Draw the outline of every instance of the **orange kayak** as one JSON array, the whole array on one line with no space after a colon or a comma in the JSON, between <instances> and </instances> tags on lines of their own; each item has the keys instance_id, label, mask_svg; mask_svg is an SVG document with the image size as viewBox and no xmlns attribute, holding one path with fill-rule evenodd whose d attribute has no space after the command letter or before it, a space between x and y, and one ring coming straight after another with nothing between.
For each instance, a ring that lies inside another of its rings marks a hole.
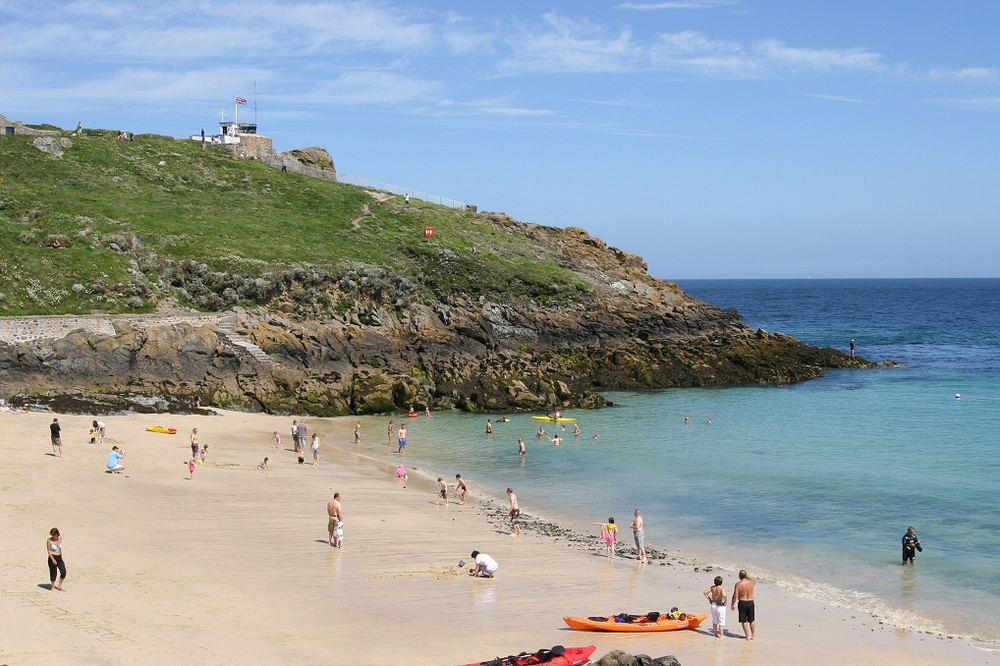
<instances>
[{"instance_id":1,"label":"orange kayak","mask_svg":"<svg viewBox=\"0 0 1000 666\"><path fill-rule=\"evenodd\" d=\"M686 619L680 620L671 619L664 613L654 621L650 621L645 615L636 617L632 622L616 622L614 615L606 617L595 617L567 616L563 618L565 623L572 629L593 631L628 632L661 632L691 629L696 629L708 616L704 614L696 615L689 615Z\"/></svg>"}]
</instances>

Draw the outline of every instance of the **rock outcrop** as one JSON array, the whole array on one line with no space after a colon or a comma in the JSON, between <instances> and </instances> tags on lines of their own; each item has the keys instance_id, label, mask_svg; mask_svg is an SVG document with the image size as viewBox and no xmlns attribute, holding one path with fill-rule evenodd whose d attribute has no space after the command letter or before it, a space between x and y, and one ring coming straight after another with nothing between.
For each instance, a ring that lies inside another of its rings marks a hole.
<instances>
[{"instance_id":1,"label":"rock outcrop","mask_svg":"<svg viewBox=\"0 0 1000 666\"><path fill-rule=\"evenodd\" d=\"M633 655L617 649L611 651L595 662L597 666L682 666L677 658L672 655L654 658L644 654Z\"/></svg>"},{"instance_id":2,"label":"rock outcrop","mask_svg":"<svg viewBox=\"0 0 1000 666\"><path fill-rule=\"evenodd\" d=\"M463 293L432 300L420 300L407 280L378 272L334 279L303 273L310 287L287 299L280 290L266 290L270 301L255 310L241 310L225 322L185 322L139 327L118 323L113 330L74 331L60 338L0 343L0 370L7 392L24 401L99 402L111 411L166 399L172 409L184 408L198 393L207 404L277 412L306 412L321 415L379 413L412 407L480 411L526 410L604 406L601 390L796 382L820 376L825 368L870 366L870 362L829 349L817 349L784 335L751 329L735 311L723 310L690 297L673 284L649 276L641 258L613 249L582 231L534 227L529 231L558 246L591 287L537 298ZM339 304L336 313L322 315L302 304L305 296ZM492 224L520 224L501 216L481 215Z\"/></svg>"}]
</instances>

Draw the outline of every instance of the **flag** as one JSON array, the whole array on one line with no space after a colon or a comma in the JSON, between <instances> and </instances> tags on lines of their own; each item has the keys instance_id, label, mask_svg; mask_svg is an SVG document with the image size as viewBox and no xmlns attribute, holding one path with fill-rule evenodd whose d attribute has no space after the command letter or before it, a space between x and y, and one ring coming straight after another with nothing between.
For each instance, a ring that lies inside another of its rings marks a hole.
<instances>
[{"instance_id":1,"label":"flag","mask_svg":"<svg viewBox=\"0 0 1000 666\"><path fill-rule=\"evenodd\" d=\"M235 102L240 105L244 105L248 104L248 100L246 98L240 97L239 96L235 98Z\"/></svg>"}]
</instances>

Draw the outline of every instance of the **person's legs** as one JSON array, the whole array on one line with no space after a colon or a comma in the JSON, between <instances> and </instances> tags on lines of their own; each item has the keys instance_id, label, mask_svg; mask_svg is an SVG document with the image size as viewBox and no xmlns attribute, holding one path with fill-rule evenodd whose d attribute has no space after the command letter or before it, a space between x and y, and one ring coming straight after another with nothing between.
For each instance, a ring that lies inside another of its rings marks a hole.
<instances>
[{"instance_id":1,"label":"person's legs","mask_svg":"<svg viewBox=\"0 0 1000 666\"><path fill-rule=\"evenodd\" d=\"M334 546L334 536L336 528L336 522L334 518L330 517L328 520L328 526L329 542L330 546Z\"/></svg>"},{"instance_id":2,"label":"person's legs","mask_svg":"<svg viewBox=\"0 0 1000 666\"><path fill-rule=\"evenodd\" d=\"M55 590L55 582L56 578L57 566L52 557L47 558L47 563L49 572L50 582L50 590Z\"/></svg>"},{"instance_id":3,"label":"person's legs","mask_svg":"<svg viewBox=\"0 0 1000 666\"><path fill-rule=\"evenodd\" d=\"M63 585L67 574L65 564L62 555L56 555L56 565L58 569L59 573L59 584L55 586L59 591L64 589Z\"/></svg>"}]
</instances>

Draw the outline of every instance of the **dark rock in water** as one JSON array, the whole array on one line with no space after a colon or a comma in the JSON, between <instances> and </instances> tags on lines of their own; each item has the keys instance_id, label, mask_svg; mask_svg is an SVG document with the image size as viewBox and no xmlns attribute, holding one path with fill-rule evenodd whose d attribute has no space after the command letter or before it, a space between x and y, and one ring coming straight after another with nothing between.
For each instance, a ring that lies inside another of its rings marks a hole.
<instances>
[{"instance_id":1,"label":"dark rock in water","mask_svg":"<svg viewBox=\"0 0 1000 666\"><path fill-rule=\"evenodd\" d=\"M647 655L642 654L638 655L632 655L621 650L616 650L611 651L605 655L596 662L596 666L681 666L680 662L673 656L665 656L656 658L652 658Z\"/></svg>"}]
</instances>

